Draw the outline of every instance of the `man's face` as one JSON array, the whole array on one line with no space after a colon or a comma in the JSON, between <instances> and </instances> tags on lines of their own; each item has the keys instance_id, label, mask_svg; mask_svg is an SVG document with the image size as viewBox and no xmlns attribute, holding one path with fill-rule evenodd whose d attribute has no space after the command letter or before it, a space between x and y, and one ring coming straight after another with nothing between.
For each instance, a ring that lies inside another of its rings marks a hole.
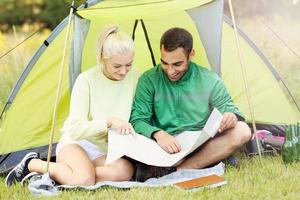
<instances>
[{"instance_id":1,"label":"man's face","mask_svg":"<svg viewBox=\"0 0 300 200\"><path fill-rule=\"evenodd\" d=\"M188 69L189 56L186 55L183 48L182 47L178 48L173 51L169 52L165 51L164 47L162 45L161 52L161 65L163 70L166 74L168 77L170 81L177 81L181 79L181 78L185 73Z\"/></svg>"}]
</instances>

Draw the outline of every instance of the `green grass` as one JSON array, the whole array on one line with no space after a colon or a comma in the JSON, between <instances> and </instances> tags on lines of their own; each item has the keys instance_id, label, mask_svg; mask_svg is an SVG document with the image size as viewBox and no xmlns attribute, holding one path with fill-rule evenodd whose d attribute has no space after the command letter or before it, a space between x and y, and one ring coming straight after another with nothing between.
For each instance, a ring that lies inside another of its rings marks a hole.
<instances>
[{"instance_id":1,"label":"green grass","mask_svg":"<svg viewBox=\"0 0 300 200\"><path fill-rule=\"evenodd\" d=\"M123 190L111 188L101 188L95 191L82 191L84 190L63 191L60 195L54 198L61 199L90 199L124 199L128 200L135 199L181 199L220 199L224 200L233 199L247 199L251 200L258 199L268 199L272 200L277 199L290 199L292 200L299 199L300 195L300 162L285 166L282 162L281 157L263 157L261 165L258 158L250 159L245 158L241 159L241 169L231 168L227 168L224 176L227 180L228 184L219 188L203 189L192 192L185 191L172 187L146 188L136 188L127 190ZM0 177L0 199L32 199L33 197L29 192L27 187L15 186L7 189L4 185L4 177Z\"/></svg>"}]
</instances>

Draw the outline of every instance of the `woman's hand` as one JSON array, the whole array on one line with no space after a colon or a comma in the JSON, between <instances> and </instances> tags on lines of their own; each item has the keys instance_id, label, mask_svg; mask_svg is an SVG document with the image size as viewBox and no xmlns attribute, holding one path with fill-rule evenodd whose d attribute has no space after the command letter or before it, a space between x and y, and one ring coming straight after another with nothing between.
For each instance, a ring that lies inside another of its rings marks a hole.
<instances>
[{"instance_id":1,"label":"woman's hand","mask_svg":"<svg viewBox=\"0 0 300 200\"><path fill-rule=\"evenodd\" d=\"M120 133L121 134L130 134L134 135L135 133L135 132L131 124L131 123L128 122L118 118L112 117L111 118L107 118L107 127L110 128L116 128Z\"/></svg>"}]
</instances>

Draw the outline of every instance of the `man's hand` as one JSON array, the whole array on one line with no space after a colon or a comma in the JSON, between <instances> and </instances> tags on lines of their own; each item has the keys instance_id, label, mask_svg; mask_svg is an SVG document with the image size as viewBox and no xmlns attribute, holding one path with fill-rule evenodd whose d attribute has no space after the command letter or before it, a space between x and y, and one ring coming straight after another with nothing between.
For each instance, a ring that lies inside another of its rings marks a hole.
<instances>
[{"instance_id":1,"label":"man's hand","mask_svg":"<svg viewBox=\"0 0 300 200\"><path fill-rule=\"evenodd\" d=\"M161 130L154 133L153 136L156 140L160 147L166 151L167 152L171 154L176 153L181 151L181 146L177 140L171 135L162 130Z\"/></svg>"},{"instance_id":2,"label":"man's hand","mask_svg":"<svg viewBox=\"0 0 300 200\"><path fill-rule=\"evenodd\" d=\"M224 113L218 132L222 132L230 128L236 127L234 126L237 124L238 120L235 114L233 113L228 112Z\"/></svg>"}]
</instances>

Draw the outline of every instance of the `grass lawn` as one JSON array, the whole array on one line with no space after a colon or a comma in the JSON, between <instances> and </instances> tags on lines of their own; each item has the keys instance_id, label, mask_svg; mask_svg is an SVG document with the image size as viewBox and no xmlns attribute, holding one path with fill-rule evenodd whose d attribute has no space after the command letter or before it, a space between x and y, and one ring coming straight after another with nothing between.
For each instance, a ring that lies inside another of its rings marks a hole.
<instances>
[{"instance_id":1,"label":"grass lawn","mask_svg":"<svg viewBox=\"0 0 300 200\"><path fill-rule=\"evenodd\" d=\"M262 164L260 164L258 157L253 159L241 158L241 169L227 168L224 176L227 180L228 184L219 188L203 189L192 192L183 191L173 187L147 188L142 189L138 188L127 190L122 190L111 188L101 188L95 191L66 191L54 198L61 199L124 199L128 200L135 199L165 199L220 199L224 200L231 199L249 199L254 200L259 199L268 199L272 200L283 199L289 199L293 200L300 199L300 162L285 166L282 162L281 157L263 157ZM35 198L29 193L27 187L15 186L8 188L4 187L4 178L3 175L0 179L0 199L31 199ZM43 197L43 198L48 199L47 197Z\"/></svg>"}]
</instances>

